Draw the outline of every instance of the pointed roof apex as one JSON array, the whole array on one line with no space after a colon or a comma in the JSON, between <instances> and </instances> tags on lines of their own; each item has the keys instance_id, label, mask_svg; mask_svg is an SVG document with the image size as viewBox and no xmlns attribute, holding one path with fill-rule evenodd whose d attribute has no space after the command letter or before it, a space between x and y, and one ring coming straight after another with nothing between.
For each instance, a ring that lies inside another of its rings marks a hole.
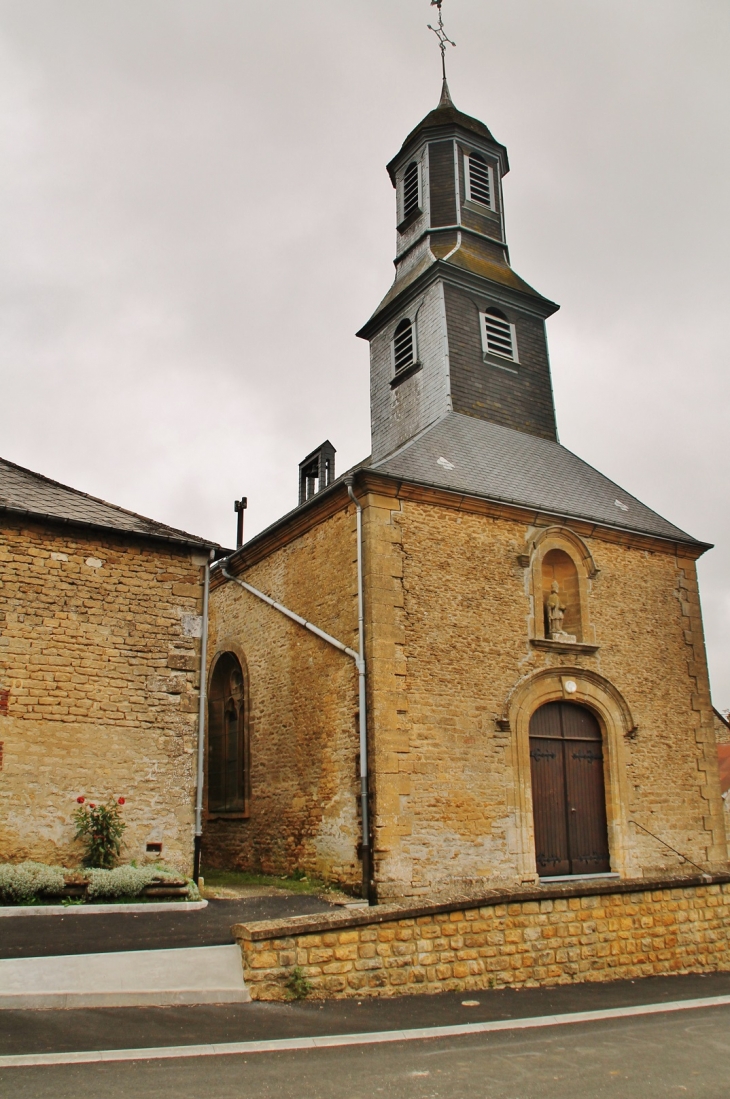
<instances>
[{"instance_id":1,"label":"pointed roof apex","mask_svg":"<svg viewBox=\"0 0 730 1099\"><path fill-rule=\"evenodd\" d=\"M509 169L506 150L493 136L485 124L478 120L459 111L452 101L447 81L444 76L439 103L409 134L399 152L390 162L387 167L392 182L395 187L395 166L401 157L425 130L436 130L451 126L460 128L492 143L500 149L504 167L502 174L506 174Z\"/></svg>"},{"instance_id":2,"label":"pointed roof apex","mask_svg":"<svg viewBox=\"0 0 730 1099\"><path fill-rule=\"evenodd\" d=\"M444 76L442 84L442 89L440 99L437 110L446 107L454 107L453 101L452 101L446 77Z\"/></svg>"}]
</instances>

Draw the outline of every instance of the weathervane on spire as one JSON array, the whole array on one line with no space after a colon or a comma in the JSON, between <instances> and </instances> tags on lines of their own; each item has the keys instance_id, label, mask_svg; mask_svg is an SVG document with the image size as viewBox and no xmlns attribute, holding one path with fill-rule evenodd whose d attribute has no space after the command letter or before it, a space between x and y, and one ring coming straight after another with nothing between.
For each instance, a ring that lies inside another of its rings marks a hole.
<instances>
[{"instance_id":1,"label":"weathervane on spire","mask_svg":"<svg viewBox=\"0 0 730 1099\"><path fill-rule=\"evenodd\" d=\"M441 53L443 82L446 83L446 70L445 61L446 47L447 43L455 47L456 43L447 36L444 30L441 7L443 0L431 0L431 6L436 6L438 10L438 26L435 27L428 23L428 29L432 30L436 35L439 42L439 46Z\"/></svg>"}]
</instances>

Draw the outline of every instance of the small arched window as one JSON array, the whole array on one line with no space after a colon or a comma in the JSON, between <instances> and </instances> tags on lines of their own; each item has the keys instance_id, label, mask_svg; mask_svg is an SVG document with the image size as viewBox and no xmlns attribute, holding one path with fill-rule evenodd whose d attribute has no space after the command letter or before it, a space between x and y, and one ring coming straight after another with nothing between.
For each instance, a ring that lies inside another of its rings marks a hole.
<instances>
[{"instance_id":1,"label":"small arched window","mask_svg":"<svg viewBox=\"0 0 730 1099\"><path fill-rule=\"evenodd\" d=\"M506 317L501 311L495 308L491 308L480 314L482 342L484 354L495 355L518 362L515 326Z\"/></svg>"},{"instance_id":2,"label":"small arched window","mask_svg":"<svg viewBox=\"0 0 730 1099\"><path fill-rule=\"evenodd\" d=\"M482 205L486 206L490 209L494 209L493 196L494 191L493 180L493 171L483 156L475 151L465 157L466 169L466 188L467 198Z\"/></svg>"},{"instance_id":3,"label":"small arched window","mask_svg":"<svg viewBox=\"0 0 730 1099\"><path fill-rule=\"evenodd\" d=\"M404 177L403 190L403 220L420 208L419 167L417 162L411 162L406 169Z\"/></svg>"},{"instance_id":4,"label":"small arched window","mask_svg":"<svg viewBox=\"0 0 730 1099\"><path fill-rule=\"evenodd\" d=\"M208 813L246 813L246 786L245 701L244 678L240 662L233 652L225 652L217 659L211 682L208 707L209 718L208 731Z\"/></svg>"},{"instance_id":5,"label":"small arched window","mask_svg":"<svg viewBox=\"0 0 730 1099\"><path fill-rule=\"evenodd\" d=\"M393 340L393 356L395 373L397 374L413 364L415 360L414 350L414 335L412 322L407 317L400 321L396 327Z\"/></svg>"}]
</instances>

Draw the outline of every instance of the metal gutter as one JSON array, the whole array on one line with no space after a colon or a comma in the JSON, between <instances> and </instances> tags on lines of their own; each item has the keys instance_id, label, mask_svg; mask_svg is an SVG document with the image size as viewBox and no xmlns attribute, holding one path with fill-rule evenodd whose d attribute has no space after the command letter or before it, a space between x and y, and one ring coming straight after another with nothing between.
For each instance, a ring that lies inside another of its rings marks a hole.
<instances>
[{"instance_id":1,"label":"metal gutter","mask_svg":"<svg viewBox=\"0 0 730 1099\"><path fill-rule=\"evenodd\" d=\"M211 550L209 559L204 566L204 582L201 641L199 695L197 761L193 878L197 884L200 874L201 847L202 841L202 818L204 775L205 743L206 692L207 684L207 651L210 583L210 564L215 552Z\"/></svg>"}]
</instances>

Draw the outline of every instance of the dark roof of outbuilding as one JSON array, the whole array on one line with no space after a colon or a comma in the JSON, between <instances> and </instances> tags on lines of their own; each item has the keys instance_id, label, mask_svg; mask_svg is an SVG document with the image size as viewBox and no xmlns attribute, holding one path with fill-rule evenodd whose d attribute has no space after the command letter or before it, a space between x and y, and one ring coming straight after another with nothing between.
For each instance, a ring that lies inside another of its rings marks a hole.
<instances>
[{"instance_id":1,"label":"dark roof of outbuilding","mask_svg":"<svg viewBox=\"0 0 730 1099\"><path fill-rule=\"evenodd\" d=\"M218 544L147 518L62 484L4 459L0 459L0 512L32 516L52 521L108 530L181 544L206 548L215 548Z\"/></svg>"},{"instance_id":2,"label":"dark roof of outbuilding","mask_svg":"<svg viewBox=\"0 0 730 1099\"><path fill-rule=\"evenodd\" d=\"M700 546L706 546L666 520L557 442L452 411L390 455L371 464L372 470L410 482L525 507L556 516L579 519L618 529Z\"/></svg>"}]
</instances>

